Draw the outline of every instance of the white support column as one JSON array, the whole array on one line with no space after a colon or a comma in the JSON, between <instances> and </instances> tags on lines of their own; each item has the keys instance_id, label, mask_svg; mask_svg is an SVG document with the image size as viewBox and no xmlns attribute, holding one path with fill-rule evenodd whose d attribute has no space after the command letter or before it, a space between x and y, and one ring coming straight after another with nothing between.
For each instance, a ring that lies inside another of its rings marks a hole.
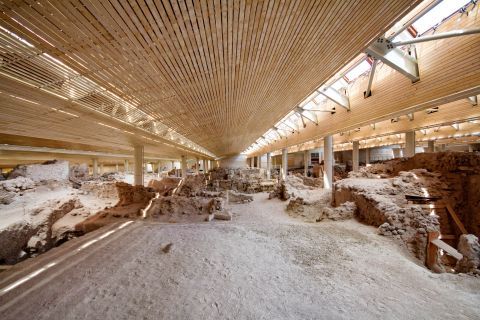
<instances>
[{"instance_id":1,"label":"white support column","mask_svg":"<svg viewBox=\"0 0 480 320\"><path fill-rule=\"evenodd\" d=\"M333 138L331 135L329 136L324 137L324 188L327 189L332 189L333 185Z\"/></svg>"},{"instance_id":2,"label":"white support column","mask_svg":"<svg viewBox=\"0 0 480 320\"><path fill-rule=\"evenodd\" d=\"M261 168L261 156L260 154L257 158L257 168Z\"/></svg>"},{"instance_id":3,"label":"white support column","mask_svg":"<svg viewBox=\"0 0 480 320\"><path fill-rule=\"evenodd\" d=\"M366 164L370 164L370 148L366 148L365 151L365 162Z\"/></svg>"},{"instance_id":4,"label":"white support column","mask_svg":"<svg viewBox=\"0 0 480 320\"><path fill-rule=\"evenodd\" d=\"M93 173L93 177L96 178L98 177L98 159L94 158L93 161L93 167L92 165Z\"/></svg>"},{"instance_id":5,"label":"white support column","mask_svg":"<svg viewBox=\"0 0 480 320\"><path fill-rule=\"evenodd\" d=\"M196 172L196 174L199 174L199 165L200 161L199 158L196 158L195 168Z\"/></svg>"},{"instance_id":6,"label":"white support column","mask_svg":"<svg viewBox=\"0 0 480 320\"><path fill-rule=\"evenodd\" d=\"M207 160L204 159L203 162L203 173L206 174L208 170L207 169Z\"/></svg>"},{"instance_id":7,"label":"white support column","mask_svg":"<svg viewBox=\"0 0 480 320\"><path fill-rule=\"evenodd\" d=\"M309 150L305 150L304 153L304 176L307 176L308 175L309 159Z\"/></svg>"},{"instance_id":8,"label":"white support column","mask_svg":"<svg viewBox=\"0 0 480 320\"><path fill-rule=\"evenodd\" d=\"M352 160L352 168L354 172L358 172L359 168L359 141L353 141Z\"/></svg>"},{"instance_id":9,"label":"white support column","mask_svg":"<svg viewBox=\"0 0 480 320\"><path fill-rule=\"evenodd\" d=\"M415 154L415 131L410 131L405 133L405 157L409 158L414 156Z\"/></svg>"},{"instance_id":10,"label":"white support column","mask_svg":"<svg viewBox=\"0 0 480 320\"><path fill-rule=\"evenodd\" d=\"M434 140L430 140L429 139L428 144L427 152L433 153L435 148L435 142Z\"/></svg>"},{"instance_id":11,"label":"white support column","mask_svg":"<svg viewBox=\"0 0 480 320\"><path fill-rule=\"evenodd\" d=\"M267 153L267 166L266 170L267 170L266 176L268 180L269 179L271 178L271 153L269 153L271 152Z\"/></svg>"},{"instance_id":12,"label":"white support column","mask_svg":"<svg viewBox=\"0 0 480 320\"><path fill-rule=\"evenodd\" d=\"M116 172L119 172L119 166L117 162L116 165Z\"/></svg>"},{"instance_id":13,"label":"white support column","mask_svg":"<svg viewBox=\"0 0 480 320\"><path fill-rule=\"evenodd\" d=\"M125 161L124 159L124 173L127 174L129 170L129 162L127 158Z\"/></svg>"},{"instance_id":14,"label":"white support column","mask_svg":"<svg viewBox=\"0 0 480 320\"><path fill-rule=\"evenodd\" d=\"M161 161L159 161L161 160L157 161L157 177L160 178L161 170Z\"/></svg>"},{"instance_id":15,"label":"white support column","mask_svg":"<svg viewBox=\"0 0 480 320\"><path fill-rule=\"evenodd\" d=\"M182 178L185 178L187 174L187 161L186 156L182 155L181 158L181 170Z\"/></svg>"},{"instance_id":16,"label":"white support column","mask_svg":"<svg viewBox=\"0 0 480 320\"><path fill-rule=\"evenodd\" d=\"M143 186L144 184L144 172L143 168L144 160L144 147L138 145L134 147L134 185L139 185Z\"/></svg>"},{"instance_id":17,"label":"white support column","mask_svg":"<svg viewBox=\"0 0 480 320\"><path fill-rule=\"evenodd\" d=\"M282 165L280 175L282 181L285 181L286 177L288 173L288 150L287 148L283 148L282 151Z\"/></svg>"}]
</instances>

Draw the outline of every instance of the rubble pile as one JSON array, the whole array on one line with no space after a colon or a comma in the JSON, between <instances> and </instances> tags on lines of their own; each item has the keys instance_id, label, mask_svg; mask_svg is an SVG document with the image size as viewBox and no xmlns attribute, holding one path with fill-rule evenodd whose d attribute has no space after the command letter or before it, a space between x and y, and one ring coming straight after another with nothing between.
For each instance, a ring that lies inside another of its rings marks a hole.
<instances>
[{"instance_id":1,"label":"rubble pile","mask_svg":"<svg viewBox=\"0 0 480 320\"><path fill-rule=\"evenodd\" d=\"M315 195L319 189L319 183L321 180L321 185L323 185L323 178L310 178L295 174L296 175L287 175L284 181L280 182L275 188L269 195L269 199L278 198L284 201L289 199L291 197L296 197L298 196L305 199L309 201L314 201Z\"/></svg>"},{"instance_id":2,"label":"rubble pile","mask_svg":"<svg viewBox=\"0 0 480 320\"><path fill-rule=\"evenodd\" d=\"M211 191L207 190L207 182L203 174L197 175L188 175L185 179L167 178L151 183L152 187L159 191L159 197L152 200L152 204L147 213L147 216L158 221L165 222L190 222L211 221L212 219L231 220L232 215L225 207L226 199L229 195L234 199L238 199L245 198L246 196L234 193L219 191Z\"/></svg>"},{"instance_id":3,"label":"rubble pile","mask_svg":"<svg viewBox=\"0 0 480 320\"><path fill-rule=\"evenodd\" d=\"M457 264L455 268L457 272L469 273L470 272L480 274L480 248L479 239L475 235L471 234L461 235L459 239L458 247L458 251L463 255L463 258L457 262Z\"/></svg>"},{"instance_id":4,"label":"rubble pile","mask_svg":"<svg viewBox=\"0 0 480 320\"><path fill-rule=\"evenodd\" d=\"M269 199L277 198L283 201L285 201L289 199L290 197L290 193L288 192L286 183L283 181L279 183L278 183L274 190L269 193Z\"/></svg>"},{"instance_id":5,"label":"rubble pile","mask_svg":"<svg viewBox=\"0 0 480 320\"><path fill-rule=\"evenodd\" d=\"M147 214L150 217L162 222L192 222L209 221L214 218L218 218L216 215L220 214L225 215L230 215L230 219L225 220L231 220L231 214L225 210L225 200L221 198L189 197L172 195L174 196L161 197L153 200L152 205Z\"/></svg>"},{"instance_id":6,"label":"rubble pile","mask_svg":"<svg viewBox=\"0 0 480 320\"><path fill-rule=\"evenodd\" d=\"M429 173L424 170L415 170L411 172L400 172L398 177L385 179L351 178L345 179L336 183L334 189L334 205L337 206L347 201L356 203L357 209L357 217L367 224L379 227L379 233L388 236L393 236L403 242L420 260L425 261L425 251L428 231L439 231L439 224L438 217L423 210L421 206L409 204L404 195L426 196L426 190L436 190L443 185L436 175ZM427 196L436 196L439 194L431 192Z\"/></svg>"},{"instance_id":7,"label":"rubble pile","mask_svg":"<svg viewBox=\"0 0 480 320\"><path fill-rule=\"evenodd\" d=\"M9 180L0 181L0 204L8 205L14 201L17 195L23 195L24 191L35 188L35 183L30 178L26 178L22 176L17 177Z\"/></svg>"},{"instance_id":8,"label":"rubble pile","mask_svg":"<svg viewBox=\"0 0 480 320\"><path fill-rule=\"evenodd\" d=\"M155 192L152 188L141 186L133 186L124 182L116 182L115 185L117 192L119 201L112 207L107 207L88 219L79 223L75 227L76 232L85 233L92 231L110 223L117 221L120 218L124 218L135 219L141 216L141 210L145 208L149 203L151 199L155 197Z\"/></svg>"},{"instance_id":9,"label":"rubble pile","mask_svg":"<svg viewBox=\"0 0 480 320\"><path fill-rule=\"evenodd\" d=\"M313 177L309 177L305 176L302 174L297 173L293 176L300 178L303 182L304 185L318 188L321 187L323 187L323 177L319 177L317 178Z\"/></svg>"},{"instance_id":10,"label":"rubble pile","mask_svg":"<svg viewBox=\"0 0 480 320\"><path fill-rule=\"evenodd\" d=\"M480 193L476 190L480 190L480 155L476 153L448 152L440 152L436 153L425 153L417 154L411 158L405 158L395 159L375 164L365 168L361 168L359 172L355 173L350 173L350 177L381 178L385 178L398 176L401 171L408 171L412 172L420 170L422 175L432 175L437 177L438 185L428 185L427 190L430 194L434 193L450 204L470 233L480 236L480 213L478 209L480 206Z\"/></svg>"},{"instance_id":11,"label":"rubble pile","mask_svg":"<svg viewBox=\"0 0 480 320\"><path fill-rule=\"evenodd\" d=\"M241 168L237 169L215 168L208 173L208 188L215 191L228 190L233 190L245 193L252 193L270 191L274 189L276 183L276 179L266 179L266 170L261 168Z\"/></svg>"},{"instance_id":12,"label":"rubble pile","mask_svg":"<svg viewBox=\"0 0 480 320\"><path fill-rule=\"evenodd\" d=\"M175 177L165 177L160 180L157 180L153 179L149 181L148 186L149 187L153 189L157 192L162 196L166 196L171 195L173 191L177 188L181 180L181 178Z\"/></svg>"},{"instance_id":13,"label":"rubble pile","mask_svg":"<svg viewBox=\"0 0 480 320\"><path fill-rule=\"evenodd\" d=\"M229 190L228 193L228 203L232 204L234 203L238 204L243 203L247 203L253 201L253 196L245 194L239 193Z\"/></svg>"},{"instance_id":14,"label":"rubble pile","mask_svg":"<svg viewBox=\"0 0 480 320\"><path fill-rule=\"evenodd\" d=\"M65 181L69 179L69 161L64 161L55 160L51 161L47 161L41 164L21 165L18 166L11 171L6 179L14 179L18 177L23 177L31 179L35 183L48 180Z\"/></svg>"},{"instance_id":15,"label":"rubble pile","mask_svg":"<svg viewBox=\"0 0 480 320\"><path fill-rule=\"evenodd\" d=\"M116 183L114 182L87 181L86 181L81 184L80 191L84 194L90 194L98 198L106 198L117 199L118 196L117 193Z\"/></svg>"},{"instance_id":16,"label":"rubble pile","mask_svg":"<svg viewBox=\"0 0 480 320\"><path fill-rule=\"evenodd\" d=\"M187 175L183 180L181 184L177 193L178 196L193 197L199 195L205 190L206 186L206 184L205 175L201 174L197 174L199 175Z\"/></svg>"},{"instance_id":17,"label":"rubble pile","mask_svg":"<svg viewBox=\"0 0 480 320\"><path fill-rule=\"evenodd\" d=\"M356 203L359 218L369 224L379 227L379 234L393 237L399 240L421 261L425 261L428 232L437 231L443 234L458 234L457 228L450 225L448 213L444 210L429 210L427 206L413 204L408 202L404 196L409 195L436 198L440 205L449 205L471 235L460 235L458 246L459 251L470 252L457 265L456 270L462 272L470 272L478 267L468 267L476 265L473 252L476 247L475 243L480 231L480 214L478 210L480 203L480 155L471 153L445 152L418 154L409 159L396 159L373 165L363 169L359 172L350 174L350 178L335 183L334 203L338 205L346 201L352 201ZM442 272L448 269L444 266L452 265L447 255L442 255L439 260L439 264L432 269ZM456 243L451 244L456 247Z\"/></svg>"},{"instance_id":18,"label":"rubble pile","mask_svg":"<svg viewBox=\"0 0 480 320\"><path fill-rule=\"evenodd\" d=\"M59 200L51 200L42 204L37 208L28 213L25 220L11 224L0 230L0 263L4 263L13 264L23 259L46 251L75 235L74 224L68 222L72 217L81 215L80 219L83 219L91 213L84 210L81 202L75 197L71 197Z\"/></svg>"}]
</instances>

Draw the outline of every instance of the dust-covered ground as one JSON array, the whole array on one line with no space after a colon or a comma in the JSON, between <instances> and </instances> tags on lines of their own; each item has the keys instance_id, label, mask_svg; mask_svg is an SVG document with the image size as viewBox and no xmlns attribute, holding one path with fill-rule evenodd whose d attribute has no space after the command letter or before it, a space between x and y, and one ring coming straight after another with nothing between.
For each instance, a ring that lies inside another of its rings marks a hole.
<instances>
[{"instance_id":1,"label":"dust-covered ground","mask_svg":"<svg viewBox=\"0 0 480 320\"><path fill-rule=\"evenodd\" d=\"M137 221L52 266L27 282L0 296L0 314L3 319L354 319L480 319L480 278L466 275L434 274L419 264L387 238L376 234L376 228L363 225L353 220L337 222L306 223L288 216L284 210L286 203L276 199L267 200L267 193L255 194L253 202L230 206L235 215L232 222L210 222L190 224L162 224L151 221ZM7 272L0 273L0 291L12 282L63 256L74 253L76 248L107 231L108 227L73 240L38 257L21 263ZM164 248L170 243L169 251Z\"/></svg>"}]
</instances>

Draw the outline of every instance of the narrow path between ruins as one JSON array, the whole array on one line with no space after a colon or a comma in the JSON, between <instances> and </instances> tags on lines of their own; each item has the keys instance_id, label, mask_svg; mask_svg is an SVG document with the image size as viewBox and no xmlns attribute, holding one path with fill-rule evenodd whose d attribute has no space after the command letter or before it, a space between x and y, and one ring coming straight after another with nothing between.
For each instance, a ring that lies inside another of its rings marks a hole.
<instances>
[{"instance_id":1,"label":"narrow path between ruins","mask_svg":"<svg viewBox=\"0 0 480 320\"><path fill-rule=\"evenodd\" d=\"M0 290L19 277L13 277L8 281L1 281L19 269L29 267L27 275L111 230L117 230L92 244L77 254L44 271L0 297L0 309L3 319L27 319L35 315L35 319L93 319L99 315L104 319L310 319L314 318L399 319L480 319L478 304L480 300L480 279L468 275L434 274L416 262L396 244L377 234L376 228L363 225L353 220L310 224L289 217L284 211L285 203L276 199L268 200L266 193L254 194L255 200L249 204L233 205L234 221L184 224L164 224L149 220L133 222L118 231L118 224L88 234L65 244L0 275ZM170 250L165 250L165 246L170 243Z\"/></svg>"}]
</instances>

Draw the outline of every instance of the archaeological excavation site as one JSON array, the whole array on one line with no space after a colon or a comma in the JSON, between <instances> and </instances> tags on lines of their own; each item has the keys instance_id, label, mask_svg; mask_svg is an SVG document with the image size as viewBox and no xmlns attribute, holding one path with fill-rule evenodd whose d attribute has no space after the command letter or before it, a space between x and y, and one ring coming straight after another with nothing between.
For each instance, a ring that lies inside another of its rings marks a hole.
<instances>
[{"instance_id":1,"label":"archaeological excavation site","mask_svg":"<svg viewBox=\"0 0 480 320\"><path fill-rule=\"evenodd\" d=\"M429 319L480 319L480 53L480 3L473 0L95 0L0 0L0 320L209 319Z\"/></svg>"}]
</instances>

